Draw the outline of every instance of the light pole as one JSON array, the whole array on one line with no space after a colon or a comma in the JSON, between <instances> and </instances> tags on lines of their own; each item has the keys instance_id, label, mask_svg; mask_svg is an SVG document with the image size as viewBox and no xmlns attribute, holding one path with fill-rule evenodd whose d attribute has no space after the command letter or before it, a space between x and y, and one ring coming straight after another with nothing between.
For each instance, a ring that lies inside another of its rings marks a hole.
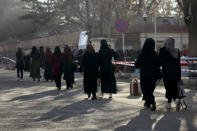
<instances>
[{"instance_id":1,"label":"light pole","mask_svg":"<svg viewBox=\"0 0 197 131\"><path fill-rule=\"evenodd\" d=\"M147 24L147 17L148 17L146 13L147 12L145 12L142 17L143 17L143 19L145 23L145 28L144 26L145 30L145 41L147 38L147 32L146 28Z\"/></svg>"}]
</instances>

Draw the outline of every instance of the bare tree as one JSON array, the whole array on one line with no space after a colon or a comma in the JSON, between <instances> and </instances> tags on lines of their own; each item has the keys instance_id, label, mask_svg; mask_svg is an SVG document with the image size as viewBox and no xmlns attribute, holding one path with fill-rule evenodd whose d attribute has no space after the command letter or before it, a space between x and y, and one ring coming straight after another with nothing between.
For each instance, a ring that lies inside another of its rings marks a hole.
<instances>
[{"instance_id":1,"label":"bare tree","mask_svg":"<svg viewBox=\"0 0 197 131\"><path fill-rule=\"evenodd\" d=\"M182 10L184 14L184 16L185 22L189 32L189 56L193 57L197 57L197 51L196 53L197 47L197 10L196 12L197 4L197 0L177 0L177 2Z\"/></svg>"}]
</instances>

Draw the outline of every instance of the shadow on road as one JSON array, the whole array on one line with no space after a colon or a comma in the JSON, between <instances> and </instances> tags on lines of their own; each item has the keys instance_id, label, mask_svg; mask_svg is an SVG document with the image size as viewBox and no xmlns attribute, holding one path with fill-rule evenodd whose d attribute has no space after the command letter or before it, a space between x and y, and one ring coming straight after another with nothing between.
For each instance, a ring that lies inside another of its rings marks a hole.
<instances>
[{"instance_id":1,"label":"shadow on road","mask_svg":"<svg viewBox=\"0 0 197 131\"><path fill-rule=\"evenodd\" d=\"M54 101L57 100L68 98L72 97L82 92L81 91L81 90L79 89L77 89L71 92L69 92L62 90L63 91L51 90L43 92L36 93L27 95L19 96L12 99L7 102L18 101L27 101L32 100L39 99L49 96L54 96L54 100L53 98Z\"/></svg>"},{"instance_id":2,"label":"shadow on road","mask_svg":"<svg viewBox=\"0 0 197 131\"><path fill-rule=\"evenodd\" d=\"M73 103L67 106L61 107L56 107L54 108L50 111L44 114L38 119L35 121L41 121L50 120L56 122L68 119L68 118L82 115L87 114L95 113L96 109L100 108L111 101L110 99L97 100L93 101L89 101L86 99L84 99L84 100Z\"/></svg>"},{"instance_id":3,"label":"shadow on road","mask_svg":"<svg viewBox=\"0 0 197 131\"><path fill-rule=\"evenodd\" d=\"M175 111L174 109L162 111L164 110L157 110L156 112L152 112L148 110L144 109L140 110L140 114L134 118L130 120L130 122L126 125L121 126L115 129L115 131L120 131L145 130L149 131L153 130L166 131L180 131L180 128L185 128L189 131L197 130L197 126L195 126L195 119L196 119L194 114L197 114L197 112L194 107L193 109L192 106L192 105L196 105L197 103L192 99L195 94L195 92L191 92L191 91L187 93L186 103L188 104L188 109L186 110ZM180 126L184 123L183 127Z\"/></svg>"},{"instance_id":4,"label":"shadow on road","mask_svg":"<svg viewBox=\"0 0 197 131\"><path fill-rule=\"evenodd\" d=\"M131 120L127 125L121 126L115 129L115 131L130 131L134 130L132 131L137 130L152 130L152 126L154 123L155 121L156 123L156 119L151 118L152 113L151 112L147 112L147 110L142 109L141 111L140 109L140 114Z\"/></svg>"}]
</instances>

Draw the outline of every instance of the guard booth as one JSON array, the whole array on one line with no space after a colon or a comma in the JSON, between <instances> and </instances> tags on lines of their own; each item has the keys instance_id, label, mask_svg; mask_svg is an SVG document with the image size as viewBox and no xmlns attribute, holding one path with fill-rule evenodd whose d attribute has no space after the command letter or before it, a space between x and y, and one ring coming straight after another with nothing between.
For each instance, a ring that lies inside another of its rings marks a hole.
<instances>
[{"instance_id":1,"label":"guard booth","mask_svg":"<svg viewBox=\"0 0 197 131\"><path fill-rule=\"evenodd\" d=\"M100 48L100 46L101 40L105 39L110 47L115 50L115 39L102 37L97 37L99 38L91 38L90 40L95 50L95 52L98 52Z\"/></svg>"}]
</instances>

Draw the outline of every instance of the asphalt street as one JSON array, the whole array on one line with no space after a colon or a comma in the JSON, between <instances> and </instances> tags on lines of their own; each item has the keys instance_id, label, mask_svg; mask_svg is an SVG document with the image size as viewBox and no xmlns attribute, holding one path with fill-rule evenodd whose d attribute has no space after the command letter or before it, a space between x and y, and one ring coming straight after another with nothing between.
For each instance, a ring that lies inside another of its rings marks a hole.
<instances>
[{"instance_id":1,"label":"asphalt street","mask_svg":"<svg viewBox=\"0 0 197 131\"><path fill-rule=\"evenodd\" d=\"M144 109L142 99L140 96L129 96L129 80L125 80L117 79L118 92L112 99L108 99L107 93L102 99L99 90L97 94L98 99L94 101L87 99L87 96L83 92L83 79L81 75L77 73L74 75L76 76L75 80L76 82L72 90L66 90L65 83L62 79L63 86L61 91L56 90L54 82L46 82L43 80L40 82L34 82L29 78L29 74L25 73L24 81L16 81L16 72L0 69L0 131L114 131L149 131L153 130L160 131L197 131L197 91L195 90L186 89L187 95L185 99L189 109L185 110L176 111L174 104L172 109L168 110L165 107L166 102L165 97L165 91L163 86L161 85L156 88L155 93L157 106L157 110L153 112L148 109Z\"/></svg>"}]
</instances>

